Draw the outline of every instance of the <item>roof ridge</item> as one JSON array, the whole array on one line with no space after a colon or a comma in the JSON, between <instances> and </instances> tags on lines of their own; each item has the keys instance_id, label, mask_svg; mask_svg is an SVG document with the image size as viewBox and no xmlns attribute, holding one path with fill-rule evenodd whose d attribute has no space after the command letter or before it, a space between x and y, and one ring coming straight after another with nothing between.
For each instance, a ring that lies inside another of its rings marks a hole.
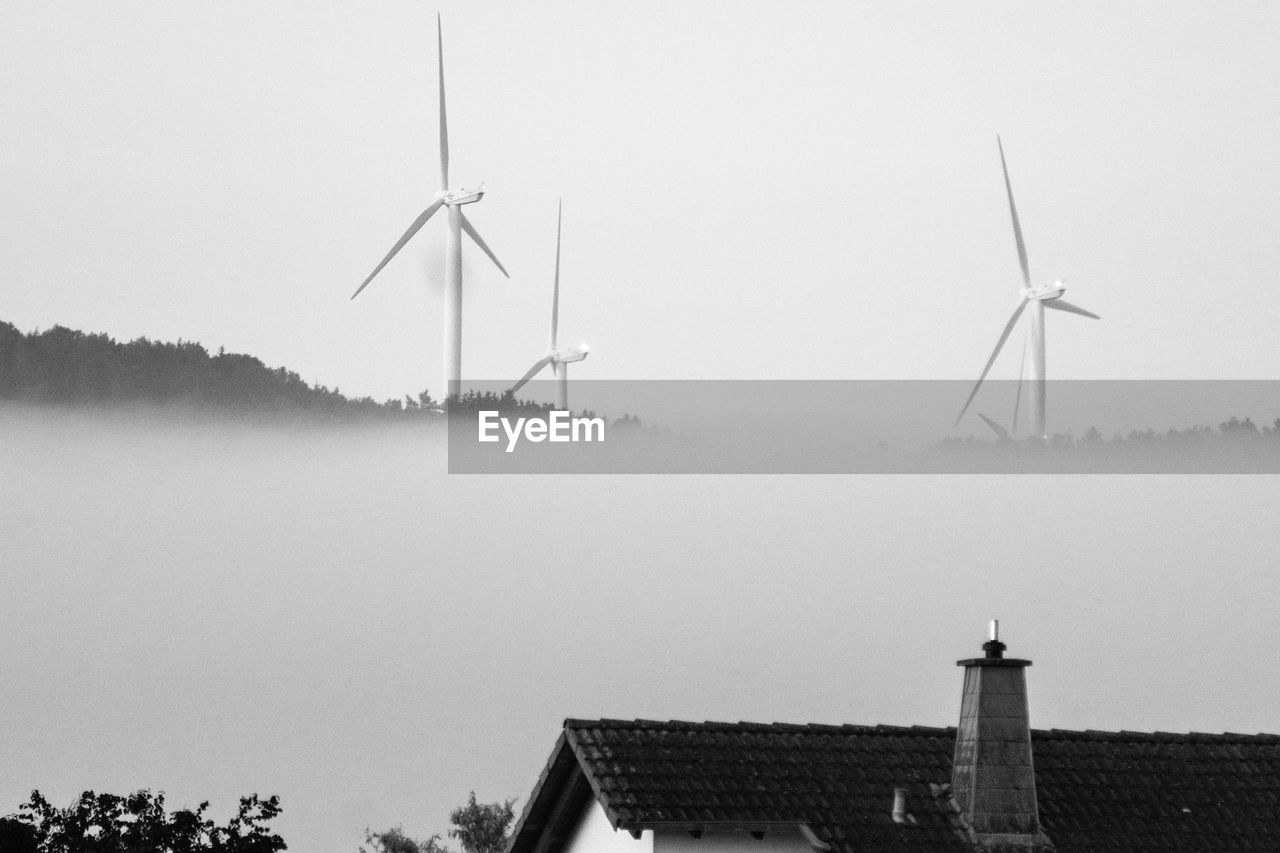
<instances>
[{"instance_id":1,"label":"roof ridge","mask_svg":"<svg viewBox=\"0 0 1280 853\"><path fill-rule=\"evenodd\" d=\"M1221 733L1153 731L1149 732L1129 730L1102 730L1094 729L1078 730L1053 728L1049 729L1033 729L1031 731L1032 736L1048 739L1093 739L1124 740L1200 742L1280 742L1280 734L1260 732L1255 734L1225 732Z\"/></svg>"},{"instance_id":2,"label":"roof ridge","mask_svg":"<svg viewBox=\"0 0 1280 853\"><path fill-rule=\"evenodd\" d=\"M587 719L583 718L565 718L564 723L565 728L637 729L743 730L775 732L814 732L889 733L954 732L955 727L883 724L831 724L811 722L806 723L735 721L654 720L641 718L629 720L612 718Z\"/></svg>"},{"instance_id":3,"label":"roof ridge","mask_svg":"<svg viewBox=\"0 0 1280 853\"><path fill-rule=\"evenodd\" d=\"M706 731L710 730L791 733L813 732L817 733L897 734L902 733L948 735L954 733L955 727L885 724L844 724L731 721L708 721L602 718L565 718L564 728L634 729ZM1115 730L1088 729L1032 728L1031 735L1044 739L1090 739L1164 741L1172 739L1181 741L1238 742L1280 742L1280 734L1261 732L1253 734L1229 732L1218 733Z\"/></svg>"}]
</instances>

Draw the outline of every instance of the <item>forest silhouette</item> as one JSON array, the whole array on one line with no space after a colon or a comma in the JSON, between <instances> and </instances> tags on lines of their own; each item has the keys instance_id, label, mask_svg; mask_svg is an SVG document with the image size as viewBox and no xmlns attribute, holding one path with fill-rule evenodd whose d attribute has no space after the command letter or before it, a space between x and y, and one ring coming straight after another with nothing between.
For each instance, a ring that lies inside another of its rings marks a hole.
<instances>
[{"instance_id":1,"label":"forest silhouette","mask_svg":"<svg viewBox=\"0 0 1280 853\"><path fill-rule=\"evenodd\" d=\"M124 344L103 333L88 333L59 326L24 334L11 323L0 321L0 401L67 407L145 405L190 409L244 416L280 416L327 420L438 420L444 407L426 391L380 402L368 396L350 397L320 384L309 384L297 374L283 367L271 368L254 356L222 350L212 353L199 343L180 340L173 344L140 337ZM450 411L472 411L483 408L520 413L542 413L552 407L491 392L469 391L450 403Z\"/></svg>"},{"instance_id":2,"label":"forest silhouette","mask_svg":"<svg viewBox=\"0 0 1280 853\"><path fill-rule=\"evenodd\" d=\"M445 406L426 391L384 401L343 395L339 389L305 382L298 374L283 367L270 368L253 355L208 350L196 341L161 342L142 337L122 343L103 333L87 333L60 326L24 334L11 323L0 321L0 402L71 408L151 407L251 419L333 422L443 422ZM1163 430L1140 429L1104 436L1095 426L1077 437L1067 432L1041 440L1004 437L949 437L932 444L933 455L983 465L990 460L1091 459L1103 461L1135 457L1183 459L1211 454L1265 451L1269 466L1280 444L1280 417L1271 425L1233 416L1214 427L1201 425ZM470 390L449 402L448 411L467 425L481 409L517 416L541 416L553 408L550 404L516 399L508 393ZM611 428L647 434L654 432L633 415L611 420ZM825 457L832 463L841 453L834 446ZM664 442L655 452L666 453L671 448Z\"/></svg>"}]
</instances>

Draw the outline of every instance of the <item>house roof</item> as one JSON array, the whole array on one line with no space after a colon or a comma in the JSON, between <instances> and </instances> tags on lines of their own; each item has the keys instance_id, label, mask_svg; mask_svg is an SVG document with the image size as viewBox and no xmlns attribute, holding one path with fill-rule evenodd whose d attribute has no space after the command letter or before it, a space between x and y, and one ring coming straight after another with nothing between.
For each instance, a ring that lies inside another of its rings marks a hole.
<instances>
[{"instance_id":1,"label":"house roof","mask_svg":"<svg viewBox=\"0 0 1280 853\"><path fill-rule=\"evenodd\" d=\"M637 832L644 829L765 831L804 824L835 850L971 851L972 840L949 795L955 728L670 722L568 719L552 755L514 831L508 853L558 853L586 801L594 795L615 828ZM1040 824L1059 852L1119 849L1134 851L1280 850L1280 736L1032 730ZM895 823L891 815L895 788L905 788L908 823Z\"/></svg>"}]
</instances>

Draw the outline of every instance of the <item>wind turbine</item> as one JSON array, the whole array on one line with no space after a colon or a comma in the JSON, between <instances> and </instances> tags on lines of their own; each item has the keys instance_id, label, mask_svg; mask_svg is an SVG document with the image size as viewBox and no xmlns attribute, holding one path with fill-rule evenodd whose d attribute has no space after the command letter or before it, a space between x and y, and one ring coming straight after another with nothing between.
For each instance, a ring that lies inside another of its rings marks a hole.
<instances>
[{"instance_id":1,"label":"wind turbine","mask_svg":"<svg viewBox=\"0 0 1280 853\"><path fill-rule=\"evenodd\" d=\"M1024 284L1018 304L1003 330L993 351L957 419L958 424L967 410L1016 323L1026 308L1031 305L1030 377L1029 412L1033 435L1042 438L1047 437L1045 428L1046 392L1044 308L1059 310L1100 320L1098 315L1060 299L1065 291L1064 281L1059 279L1049 286L1032 287L1027 255L1000 138L997 136L1016 245Z\"/></svg>"},{"instance_id":2,"label":"wind turbine","mask_svg":"<svg viewBox=\"0 0 1280 853\"><path fill-rule=\"evenodd\" d=\"M461 254L461 233L465 232L508 279L508 273L462 211L462 206L480 201L485 192L483 182L474 190L449 188L449 158L443 61L442 25L437 15L438 41L440 188L430 205L415 219L403 235L353 294L351 299L355 298L442 206L447 207L448 229L446 238L443 340L444 383L446 390L446 399L461 394L462 293Z\"/></svg>"},{"instance_id":3,"label":"wind turbine","mask_svg":"<svg viewBox=\"0 0 1280 853\"><path fill-rule=\"evenodd\" d=\"M556 255L549 346L547 351L508 392L514 394L547 365L551 365L557 383L556 390L556 411L568 411L568 395L567 364L582 361L587 357L589 349L586 344L567 350L557 350L557 339L560 261L562 205L558 205Z\"/></svg>"}]
</instances>

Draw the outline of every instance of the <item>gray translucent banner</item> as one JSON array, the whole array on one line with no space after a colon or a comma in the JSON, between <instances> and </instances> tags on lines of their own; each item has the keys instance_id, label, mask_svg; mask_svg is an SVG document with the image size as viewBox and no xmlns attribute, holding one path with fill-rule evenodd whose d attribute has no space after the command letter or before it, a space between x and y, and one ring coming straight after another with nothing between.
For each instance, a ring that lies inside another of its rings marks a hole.
<instances>
[{"instance_id":1,"label":"gray translucent banner","mask_svg":"<svg viewBox=\"0 0 1280 853\"><path fill-rule=\"evenodd\" d=\"M556 387L550 380L528 382L516 401L501 394L504 383L483 383L457 403L450 415L448 457L450 474L566 473L707 474L1008 473L1280 473L1280 381L1087 381L1061 380L1045 383L1044 435L1036 436L1030 384L996 380L985 383L964 417L956 422L973 383L958 381L572 381L569 413L553 414Z\"/></svg>"}]
</instances>

